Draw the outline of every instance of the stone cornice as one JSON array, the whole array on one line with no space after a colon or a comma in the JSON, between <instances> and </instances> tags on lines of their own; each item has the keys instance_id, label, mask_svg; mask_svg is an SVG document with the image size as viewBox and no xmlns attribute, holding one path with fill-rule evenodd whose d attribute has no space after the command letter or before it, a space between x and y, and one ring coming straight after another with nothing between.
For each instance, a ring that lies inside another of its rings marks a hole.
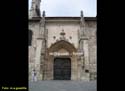
<instances>
[{"instance_id":1,"label":"stone cornice","mask_svg":"<svg viewBox=\"0 0 125 91\"><path fill-rule=\"evenodd\" d=\"M80 18L82 17L45 17L45 20L48 21L80 21ZM96 17L84 17L85 21L96 21L97 20ZM29 21L40 21L41 19L41 17L32 17L34 18L30 18Z\"/></svg>"}]
</instances>

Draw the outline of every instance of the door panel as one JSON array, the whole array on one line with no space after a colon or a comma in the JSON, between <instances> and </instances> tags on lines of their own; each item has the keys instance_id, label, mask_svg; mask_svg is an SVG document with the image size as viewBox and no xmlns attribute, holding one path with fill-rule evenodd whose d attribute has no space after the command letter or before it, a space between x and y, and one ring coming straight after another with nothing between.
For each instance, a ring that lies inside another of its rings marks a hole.
<instances>
[{"instance_id":1,"label":"door panel","mask_svg":"<svg viewBox=\"0 0 125 91\"><path fill-rule=\"evenodd\" d=\"M71 60L68 58L55 58L54 63L54 80L70 80L71 78Z\"/></svg>"}]
</instances>

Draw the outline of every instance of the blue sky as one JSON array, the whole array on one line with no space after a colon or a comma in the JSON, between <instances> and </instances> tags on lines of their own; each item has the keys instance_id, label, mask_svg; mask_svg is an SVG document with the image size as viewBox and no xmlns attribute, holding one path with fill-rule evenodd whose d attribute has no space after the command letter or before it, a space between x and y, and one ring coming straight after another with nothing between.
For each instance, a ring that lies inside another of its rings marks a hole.
<instances>
[{"instance_id":1,"label":"blue sky","mask_svg":"<svg viewBox=\"0 0 125 91\"><path fill-rule=\"evenodd\" d=\"M95 17L97 14L97 3L96 1L98 0L41 0L41 8L40 6L41 11L45 10L46 12L46 16L80 16L80 11L83 10L84 14L84 16L93 17ZM31 6L31 1L33 0L29 0L29 10Z\"/></svg>"}]
</instances>

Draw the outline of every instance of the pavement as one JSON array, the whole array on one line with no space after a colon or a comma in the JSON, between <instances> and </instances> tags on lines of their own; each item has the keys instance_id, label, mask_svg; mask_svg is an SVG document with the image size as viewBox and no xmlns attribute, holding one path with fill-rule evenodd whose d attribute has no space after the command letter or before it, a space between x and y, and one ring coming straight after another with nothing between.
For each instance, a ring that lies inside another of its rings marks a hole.
<instances>
[{"instance_id":1,"label":"pavement","mask_svg":"<svg viewBox=\"0 0 125 91\"><path fill-rule=\"evenodd\" d=\"M29 82L29 91L97 91L96 81L89 81L91 82L83 81L67 81L63 80L61 81L55 80L51 80L53 81L41 81L33 82Z\"/></svg>"}]
</instances>

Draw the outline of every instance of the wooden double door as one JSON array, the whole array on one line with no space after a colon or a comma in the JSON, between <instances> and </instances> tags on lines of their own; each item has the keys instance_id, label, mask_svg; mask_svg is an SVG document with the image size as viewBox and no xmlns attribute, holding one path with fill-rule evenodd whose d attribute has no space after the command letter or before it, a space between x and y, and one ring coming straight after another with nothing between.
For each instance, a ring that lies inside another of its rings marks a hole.
<instances>
[{"instance_id":1,"label":"wooden double door","mask_svg":"<svg viewBox=\"0 0 125 91\"><path fill-rule=\"evenodd\" d=\"M55 58L54 61L54 80L71 80L71 62L70 58Z\"/></svg>"}]
</instances>

